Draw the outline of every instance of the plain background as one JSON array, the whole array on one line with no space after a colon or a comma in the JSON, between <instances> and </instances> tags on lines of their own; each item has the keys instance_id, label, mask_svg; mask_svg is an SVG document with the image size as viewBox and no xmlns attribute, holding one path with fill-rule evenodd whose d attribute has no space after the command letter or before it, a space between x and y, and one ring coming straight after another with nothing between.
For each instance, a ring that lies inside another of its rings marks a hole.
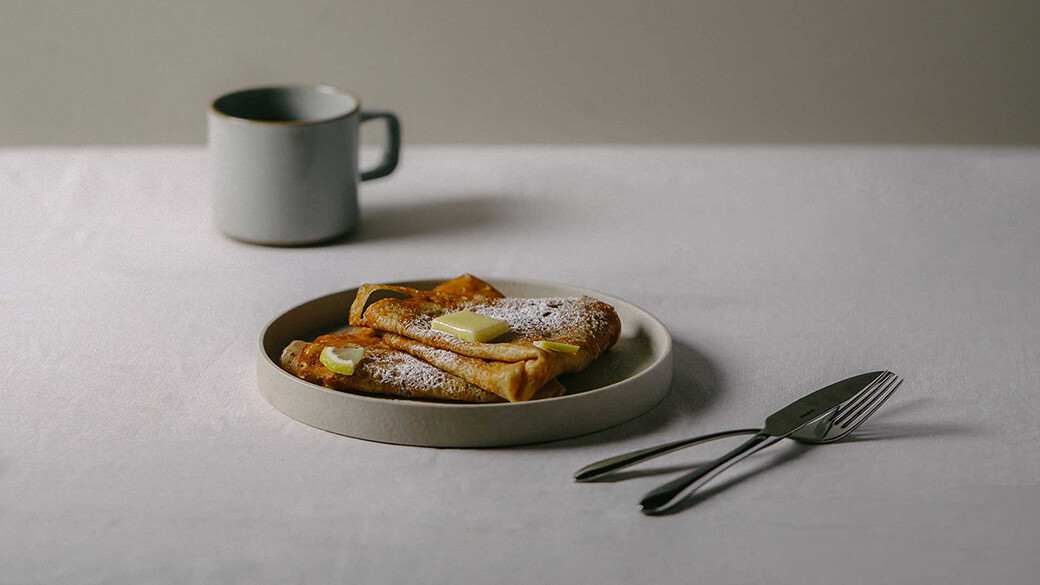
<instances>
[{"instance_id":1,"label":"plain background","mask_svg":"<svg viewBox=\"0 0 1040 585\"><path fill-rule=\"evenodd\" d=\"M759 142L1040 144L1040 2L1025 0L949 1L861 0L789 1L691 0L638 2L618 0L437 1L393 0L250 0L159 2L116 0L0 0L0 145L198 143L205 141L205 108L213 96L235 88L266 83L324 83L356 91L368 107L393 109L403 118L407 143L596 143L600 142L717 143Z\"/></svg>"}]
</instances>

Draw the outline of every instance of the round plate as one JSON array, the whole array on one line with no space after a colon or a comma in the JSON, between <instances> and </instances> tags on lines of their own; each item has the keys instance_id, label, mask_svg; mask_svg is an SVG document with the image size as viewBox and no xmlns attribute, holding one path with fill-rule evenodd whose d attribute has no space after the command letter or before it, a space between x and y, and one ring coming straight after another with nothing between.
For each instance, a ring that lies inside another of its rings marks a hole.
<instances>
[{"instance_id":1,"label":"round plate","mask_svg":"<svg viewBox=\"0 0 1040 585\"><path fill-rule=\"evenodd\" d=\"M465 404L394 399L336 391L304 381L279 367L280 352L293 340L312 340L320 334L342 331L348 326L347 315L358 289L345 290L303 303L274 318L264 329L259 339L258 384L262 396L279 411L310 426L346 436L388 443L440 447L490 447L550 441L582 435L625 422L649 410L665 397L672 377L672 342L668 331L658 319L631 303L594 291L568 285L524 280L495 280L490 283L509 297L593 296L614 306L622 321L622 338L581 373L559 376L567 392L561 397L520 403ZM392 283L427 290L448 278Z\"/></svg>"}]
</instances>

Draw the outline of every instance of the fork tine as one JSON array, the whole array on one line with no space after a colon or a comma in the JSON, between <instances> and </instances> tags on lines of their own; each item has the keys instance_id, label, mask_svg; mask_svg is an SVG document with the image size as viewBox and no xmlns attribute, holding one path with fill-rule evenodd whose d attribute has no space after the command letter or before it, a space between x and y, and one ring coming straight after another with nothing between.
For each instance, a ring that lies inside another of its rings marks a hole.
<instances>
[{"instance_id":1,"label":"fork tine","mask_svg":"<svg viewBox=\"0 0 1040 585\"><path fill-rule=\"evenodd\" d=\"M903 382L902 377L894 376L895 384L890 387L881 395L872 402L869 409L864 412L859 416L855 416L847 422L840 426L845 426L845 433L850 433L864 422L893 395Z\"/></svg>"},{"instance_id":2,"label":"fork tine","mask_svg":"<svg viewBox=\"0 0 1040 585\"><path fill-rule=\"evenodd\" d=\"M834 417L834 425L842 425L848 423L852 417L853 419L870 406L879 395L880 395L896 376L890 372L885 372L885 375L878 379L877 384L873 385L866 391L861 399L857 399L856 403L842 409L838 415Z\"/></svg>"},{"instance_id":3,"label":"fork tine","mask_svg":"<svg viewBox=\"0 0 1040 585\"><path fill-rule=\"evenodd\" d=\"M831 424L836 424L845 418L845 416L860 409L864 404L868 403L888 379L893 374L889 371L885 371L872 382L858 393L848 402L837 409Z\"/></svg>"},{"instance_id":4,"label":"fork tine","mask_svg":"<svg viewBox=\"0 0 1040 585\"><path fill-rule=\"evenodd\" d=\"M844 410L840 415L835 418L834 424L843 427L847 425L849 421L856 418L871 406L878 396L882 395L898 376L891 372L886 372L886 375L879 381L878 385L872 388L867 396L860 400L853 406Z\"/></svg>"}]
</instances>

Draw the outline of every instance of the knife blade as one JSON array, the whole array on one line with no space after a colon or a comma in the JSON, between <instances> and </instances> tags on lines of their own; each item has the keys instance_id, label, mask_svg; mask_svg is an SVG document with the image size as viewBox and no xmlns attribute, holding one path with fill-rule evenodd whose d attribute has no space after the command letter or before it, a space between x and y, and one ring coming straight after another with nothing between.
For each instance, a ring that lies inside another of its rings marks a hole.
<instances>
[{"instance_id":1,"label":"knife blade","mask_svg":"<svg viewBox=\"0 0 1040 585\"><path fill-rule=\"evenodd\" d=\"M815 391L793 402L767 417L762 431L771 436L786 437L854 396L882 376L885 372L870 372L848 378Z\"/></svg>"}]
</instances>

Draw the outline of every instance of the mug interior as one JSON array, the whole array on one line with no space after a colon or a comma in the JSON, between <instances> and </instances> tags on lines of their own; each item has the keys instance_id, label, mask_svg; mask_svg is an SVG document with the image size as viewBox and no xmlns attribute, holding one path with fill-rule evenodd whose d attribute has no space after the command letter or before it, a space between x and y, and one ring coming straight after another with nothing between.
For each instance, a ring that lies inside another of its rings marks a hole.
<instances>
[{"instance_id":1,"label":"mug interior","mask_svg":"<svg viewBox=\"0 0 1040 585\"><path fill-rule=\"evenodd\" d=\"M251 121L277 123L311 123L331 120L351 114L359 108L359 102L355 97L328 87L316 86L288 86L284 87L265 87L242 90L227 94L216 99L212 105L213 110L230 117Z\"/></svg>"}]
</instances>

